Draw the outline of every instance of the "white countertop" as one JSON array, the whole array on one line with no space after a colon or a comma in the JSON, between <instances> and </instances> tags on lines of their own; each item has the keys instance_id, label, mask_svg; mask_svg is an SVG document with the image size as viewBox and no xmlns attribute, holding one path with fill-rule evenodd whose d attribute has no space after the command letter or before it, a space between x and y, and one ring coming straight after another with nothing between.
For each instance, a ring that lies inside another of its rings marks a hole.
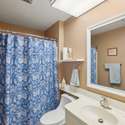
<instances>
[{"instance_id":1,"label":"white countertop","mask_svg":"<svg viewBox=\"0 0 125 125\"><path fill-rule=\"evenodd\" d=\"M100 105L99 101L100 101L102 96L86 90L79 88L68 86L61 90L72 95L78 97L78 99L73 102L68 104L65 106L66 110L67 110L80 120L84 122L89 125L93 125L92 121L86 121L86 120L83 116L81 112L84 112L84 108L83 107L87 105L90 105L95 106L101 108L103 108ZM108 98L110 106L112 107L112 110L107 111L113 114L118 120L119 121L117 125L125 125L125 103L120 102L110 98ZM106 124L101 124L104 125Z\"/></svg>"}]
</instances>

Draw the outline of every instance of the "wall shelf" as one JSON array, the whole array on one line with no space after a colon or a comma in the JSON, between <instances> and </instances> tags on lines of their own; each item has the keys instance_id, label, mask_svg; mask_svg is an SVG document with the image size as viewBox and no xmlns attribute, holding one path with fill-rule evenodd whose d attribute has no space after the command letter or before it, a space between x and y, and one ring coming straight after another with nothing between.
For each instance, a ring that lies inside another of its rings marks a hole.
<instances>
[{"instance_id":1,"label":"wall shelf","mask_svg":"<svg viewBox=\"0 0 125 125\"><path fill-rule=\"evenodd\" d=\"M58 61L61 63L77 63L84 62L84 59L75 59L73 60L64 60Z\"/></svg>"}]
</instances>

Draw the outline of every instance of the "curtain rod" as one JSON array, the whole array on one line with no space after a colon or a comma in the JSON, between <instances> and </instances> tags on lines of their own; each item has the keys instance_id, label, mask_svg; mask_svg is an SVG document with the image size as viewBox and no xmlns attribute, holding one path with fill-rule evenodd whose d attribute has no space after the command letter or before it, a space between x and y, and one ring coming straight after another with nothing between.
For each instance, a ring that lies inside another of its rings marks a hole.
<instances>
[{"instance_id":1,"label":"curtain rod","mask_svg":"<svg viewBox=\"0 0 125 125\"><path fill-rule=\"evenodd\" d=\"M56 39L42 36L31 34L27 33L17 32L10 30L1 30L0 28L0 32L3 33L9 33L23 36L35 37L41 39L47 40L56 41Z\"/></svg>"}]
</instances>

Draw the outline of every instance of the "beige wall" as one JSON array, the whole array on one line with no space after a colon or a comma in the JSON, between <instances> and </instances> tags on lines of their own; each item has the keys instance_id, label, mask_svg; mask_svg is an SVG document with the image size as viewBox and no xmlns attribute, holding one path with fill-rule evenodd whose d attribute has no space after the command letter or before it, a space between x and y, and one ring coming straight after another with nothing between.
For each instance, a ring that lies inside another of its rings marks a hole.
<instances>
[{"instance_id":1,"label":"beige wall","mask_svg":"<svg viewBox=\"0 0 125 125\"><path fill-rule=\"evenodd\" d=\"M60 61L62 57L62 49L64 46L64 22L60 21L57 22L51 26L51 27L46 30L44 34L46 34L44 35L48 37L52 37L56 39L57 39L57 43L59 50L58 49L59 55L59 62L61 62ZM58 75L59 81L62 81L63 77L65 79L66 83L70 83L71 76L72 70L74 66L74 65L73 63L59 63L59 64L58 67L59 71ZM76 66L79 70L80 76L81 76L81 70L79 69L82 69L81 64L79 64ZM81 77L79 78L81 79Z\"/></svg>"},{"instance_id":2,"label":"beige wall","mask_svg":"<svg viewBox=\"0 0 125 125\"><path fill-rule=\"evenodd\" d=\"M125 76L124 78L125 70L125 45L124 47L125 41L125 27L121 27L123 28L120 28L110 31L93 36L92 37L92 47L97 48L98 56L98 62L97 60L98 68L97 66L98 72L98 83L102 84L102 85L116 88L120 89L124 89L125 91ZM120 85L116 85L110 84L108 81L109 77L109 73L106 69L105 71L104 63L105 64L107 63L118 63L122 64L121 67L121 75L122 81ZM118 55L116 56L107 56L107 49L110 48L117 48L118 50Z\"/></svg>"},{"instance_id":3,"label":"beige wall","mask_svg":"<svg viewBox=\"0 0 125 125\"><path fill-rule=\"evenodd\" d=\"M86 61L86 29L87 27L103 20L115 16L119 15L121 13L125 13L125 0L106 0L104 3L90 11L84 15L79 17L80 18L75 18L69 19L69 20L65 22L64 27L64 46L72 47L74 52L73 51L73 56L76 58L85 58ZM99 93L116 98L120 100L125 101L125 100L124 96L123 98L121 97L100 91L94 90L90 88L86 87L86 62L85 60L83 67L83 76L81 80L81 87Z\"/></svg>"},{"instance_id":4,"label":"beige wall","mask_svg":"<svg viewBox=\"0 0 125 125\"><path fill-rule=\"evenodd\" d=\"M52 26L46 30L44 34L46 34L44 35L48 37L52 37L58 40L57 41L59 40L59 23L58 22L54 24Z\"/></svg>"},{"instance_id":5,"label":"beige wall","mask_svg":"<svg viewBox=\"0 0 125 125\"><path fill-rule=\"evenodd\" d=\"M62 51L62 49L64 45L64 22L60 21L58 21L45 31L45 33L44 33L46 37L51 37L56 39L57 40L58 54L58 61L62 60L61 59ZM58 68L59 74L58 72L58 77L60 81L63 79L64 73L64 69L62 64L60 63L58 63Z\"/></svg>"},{"instance_id":6,"label":"beige wall","mask_svg":"<svg viewBox=\"0 0 125 125\"><path fill-rule=\"evenodd\" d=\"M44 36L44 32L43 31L39 31L34 29L24 27L15 25L2 22L0 22L0 29L5 30L9 30L17 32L27 33L41 36Z\"/></svg>"},{"instance_id":7,"label":"beige wall","mask_svg":"<svg viewBox=\"0 0 125 125\"><path fill-rule=\"evenodd\" d=\"M61 50L64 45L64 23L61 21L59 21L57 22L51 26L51 27L46 30L44 34L46 35L44 36L55 38L57 41L57 43L59 51L59 60L61 60Z\"/></svg>"}]
</instances>

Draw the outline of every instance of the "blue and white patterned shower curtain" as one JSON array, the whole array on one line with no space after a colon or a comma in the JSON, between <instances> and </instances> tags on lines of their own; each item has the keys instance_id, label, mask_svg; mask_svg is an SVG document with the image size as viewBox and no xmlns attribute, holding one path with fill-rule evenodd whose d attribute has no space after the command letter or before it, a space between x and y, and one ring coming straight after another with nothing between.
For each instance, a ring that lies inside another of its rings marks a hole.
<instances>
[{"instance_id":1,"label":"blue and white patterned shower curtain","mask_svg":"<svg viewBox=\"0 0 125 125\"><path fill-rule=\"evenodd\" d=\"M97 61L96 57L97 59L96 54L96 48L91 48L91 83L92 83L96 84L97 82L97 73L96 68L97 70L96 64L97 66L96 62L97 64L96 59Z\"/></svg>"},{"instance_id":2,"label":"blue and white patterned shower curtain","mask_svg":"<svg viewBox=\"0 0 125 125\"><path fill-rule=\"evenodd\" d=\"M57 81L57 77L56 54L56 43L53 42L49 40L46 40L30 37L19 36L11 34L0 33L0 125L36 125L40 118L44 113L48 111L56 108L59 103L59 90Z\"/></svg>"}]
</instances>

